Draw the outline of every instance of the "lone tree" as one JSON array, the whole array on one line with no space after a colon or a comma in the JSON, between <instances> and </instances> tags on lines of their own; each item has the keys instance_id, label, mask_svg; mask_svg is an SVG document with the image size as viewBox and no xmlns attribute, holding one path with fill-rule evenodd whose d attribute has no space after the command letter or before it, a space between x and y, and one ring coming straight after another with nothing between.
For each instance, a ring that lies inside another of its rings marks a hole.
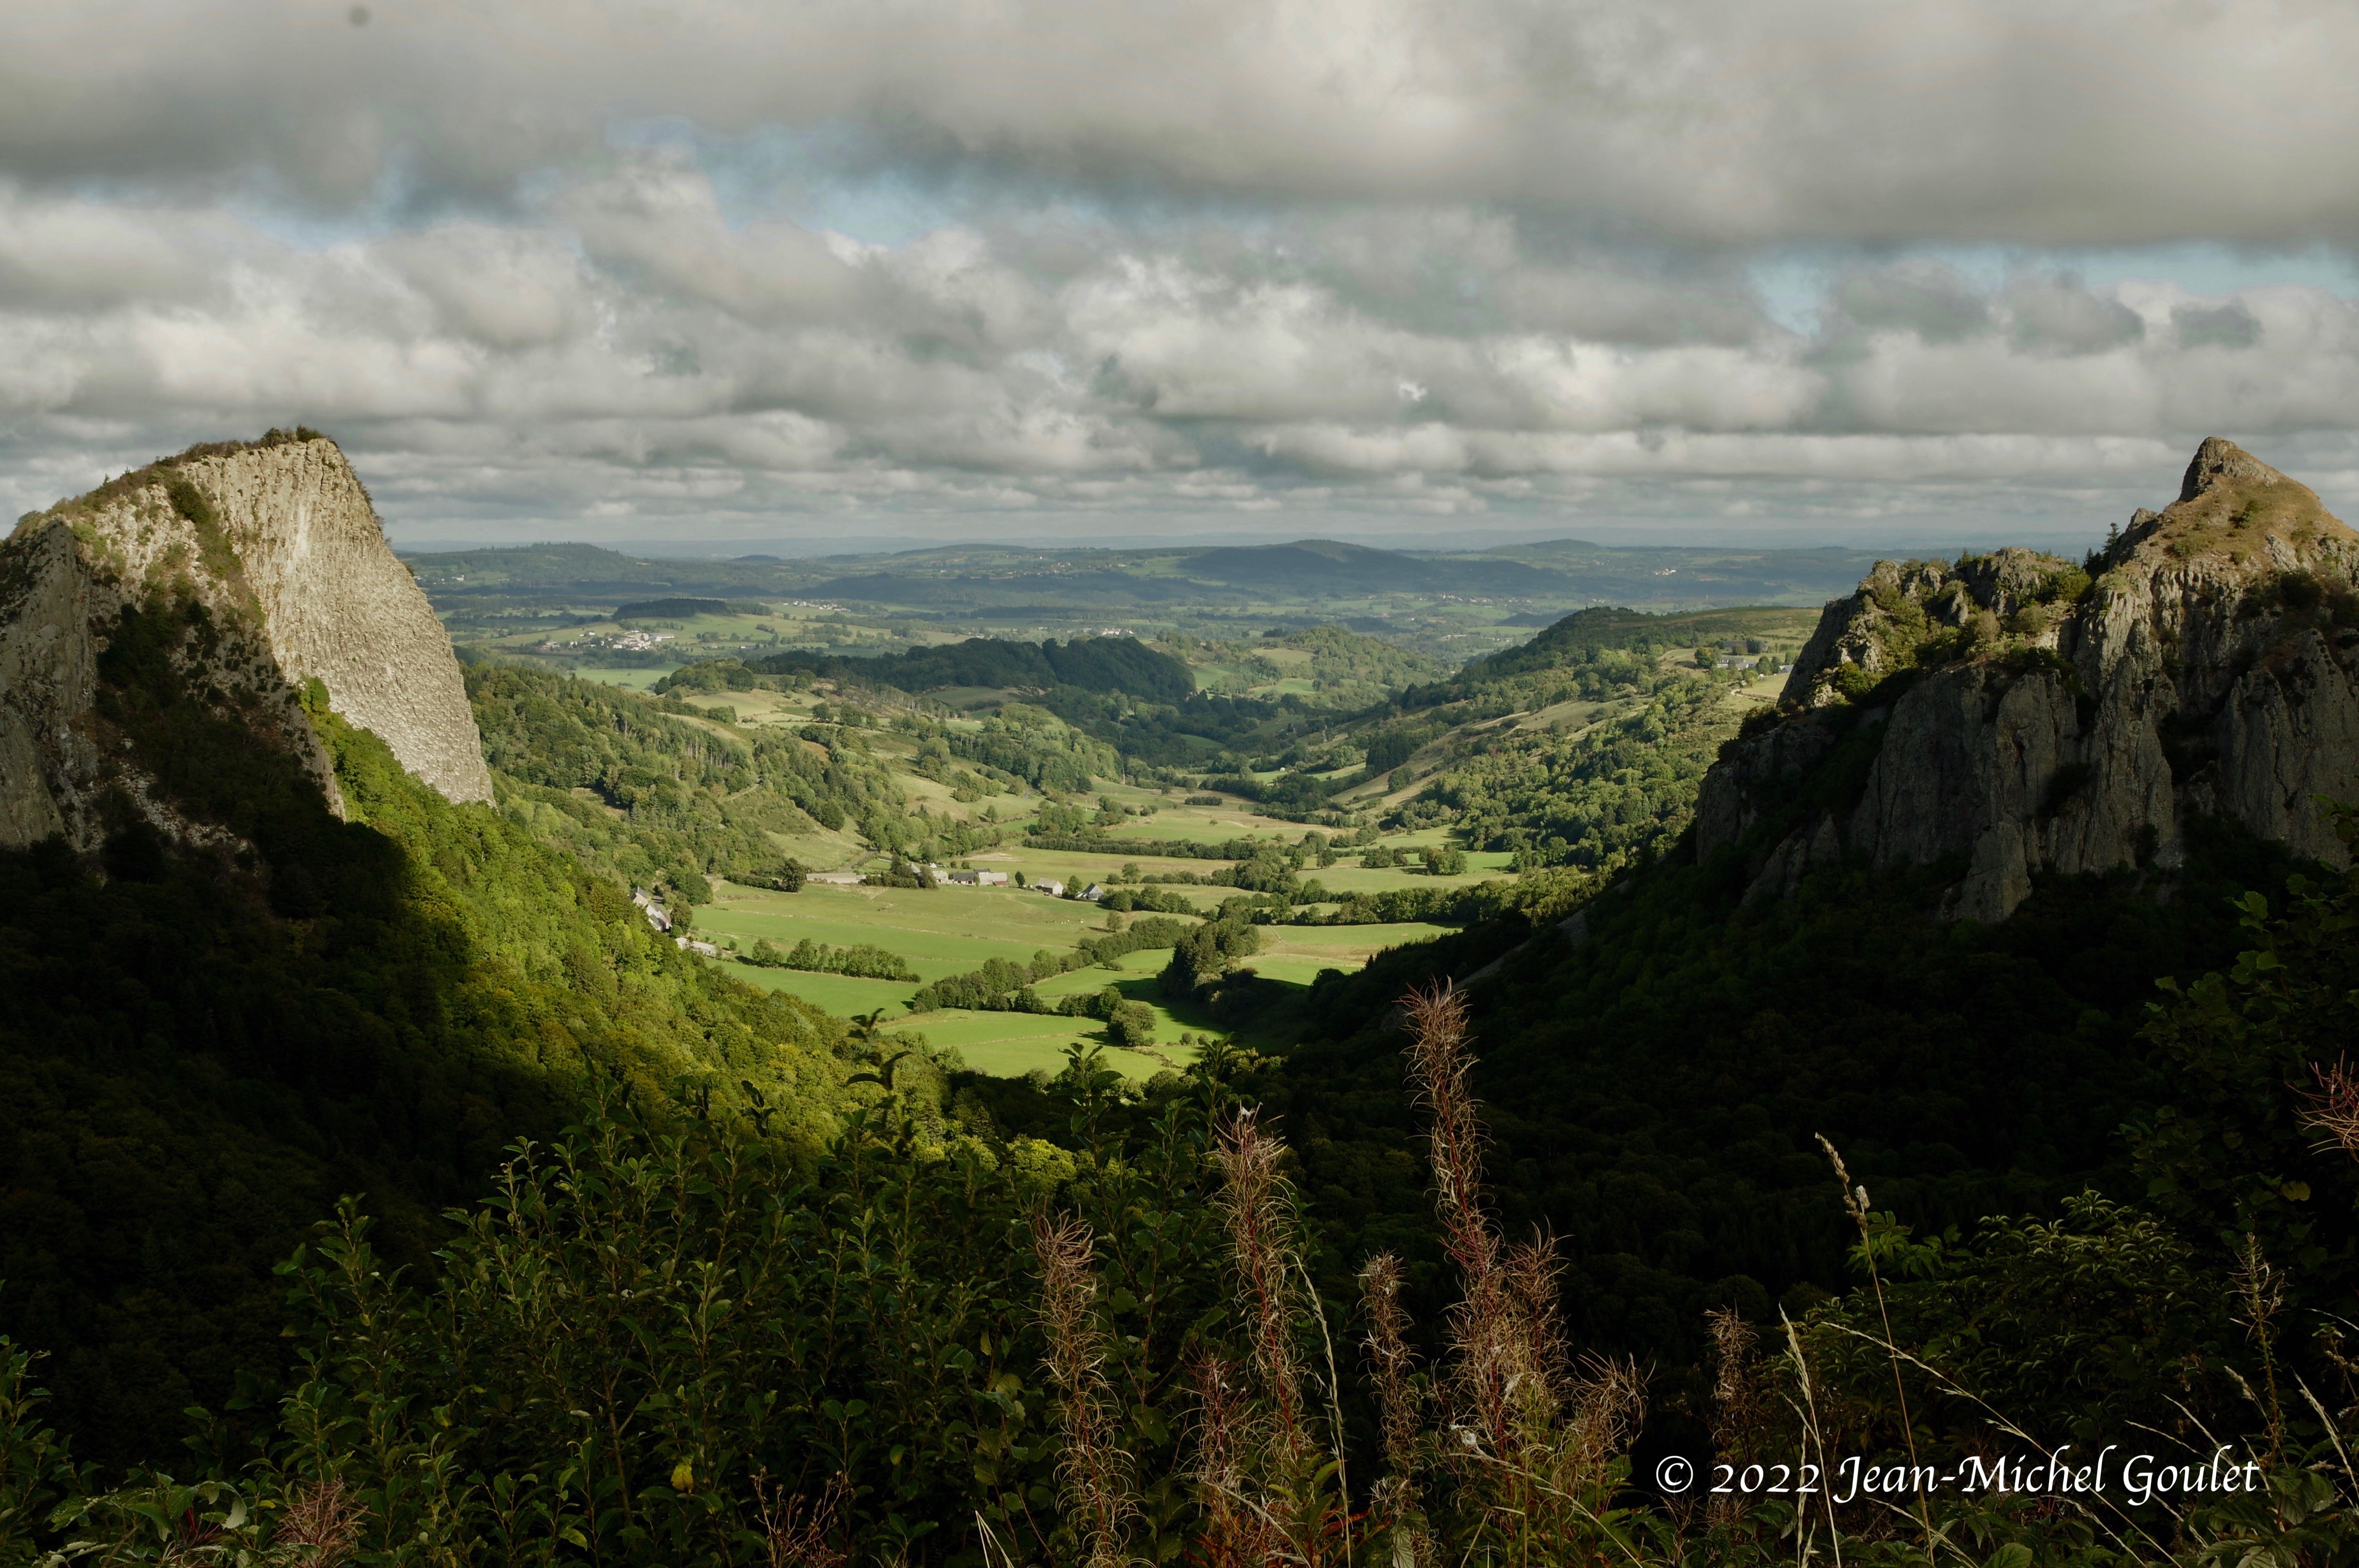
<instances>
[{"instance_id":1,"label":"lone tree","mask_svg":"<svg viewBox=\"0 0 2359 1568\"><path fill-rule=\"evenodd\" d=\"M1150 1046L1154 1044L1155 1021L1152 1009L1143 1002L1125 1000L1114 1007L1107 1022L1108 1034L1116 1046L1134 1049Z\"/></svg>"}]
</instances>

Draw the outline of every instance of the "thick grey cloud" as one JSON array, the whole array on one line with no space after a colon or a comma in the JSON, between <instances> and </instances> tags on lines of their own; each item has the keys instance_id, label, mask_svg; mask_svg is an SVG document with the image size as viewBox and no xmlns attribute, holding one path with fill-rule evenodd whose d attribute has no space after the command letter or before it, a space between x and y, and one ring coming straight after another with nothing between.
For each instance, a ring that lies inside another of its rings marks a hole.
<instances>
[{"instance_id":1,"label":"thick grey cloud","mask_svg":"<svg viewBox=\"0 0 2359 1568\"><path fill-rule=\"evenodd\" d=\"M1837 280L1829 300L1837 326L1865 333L1895 330L1911 332L1926 342L1951 342L1986 332L1992 324L1990 300L1955 268L1937 261L1925 260L1853 273Z\"/></svg>"},{"instance_id":2,"label":"thick grey cloud","mask_svg":"<svg viewBox=\"0 0 2359 1568\"><path fill-rule=\"evenodd\" d=\"M1996 303L2009 319L2015 342L2024 349L2077 355L2102 352L2136 341L2145 335L2145 319L2117 298L2104 297L2083 287L2078 278L2068 274L2046 274L2016 277L2001 291Z\"/></svg>"},{"instance_id":3,"label":"thick grey cloud","mask_svg":"<svg viewBox=\"0 0 2359 1568\"><path fill-rule=\"evenodd\" d=\"M1567 530L1584 518L2019 516L2152 497L2192 438L2213 431L2299 453L2321 473L2359 473L2359 313L2319 285L2187 289L2158 275L2088 282L2074 248L2196 239L2257 246L2348 242L2359 229L2359 13L2310 0L2209 3L1522 0L1212 0L1182 9L1066 1L449 5L379 0L358 27L343 4L18 3L0 16L0 484L22 509L179 442L301 419L345 438L405 527L731 532L857 516L919 527L1191 529L1285 511L1364 532L1447 513ZM1773 298L1756 284L1756 258L1800 250L1825 260L1808 299ZM1950 243L2017 247L1995 271Z\"/></svg>"},{"instance_id":4,"label":"thick grey cloud","mask_svg":"<svg viewBox=\"0 0 2359 1568\"><path fill-rule=\"evenodd\" d=\"M2192 305L2179 307L2171 314L2180 347L2192 349L2212 346L2234 350L2250 349L2259 341L2262 331L2260 320L2239 300L2215 306Z\"/></svg>"},{"instance_id":5,"label":"thick grey cloud","mask_svg":"<svg viewBox=\"0 0 2359 1568\"><path fill-rule=\"evenodd\" d=\"M1043 178L1308 198L1494 201L1597 210L1649 232L1709 240L2007 238L2050 243L2199 237L2348 238L2359 215L2359 24L2336 0L1211 0L1181 8L1071 0L724 0L448 5L386 0L363 27L321 0L18 0L0 24L0 162L26 178L210 183L263 175L283 190L325 203L363 200L390 178L419 193L503 200L519 176L598 156L616 118L680 116L719 132L834 123L853 128L879 157L1001 167Z\"/></svg>"}]
</instances>

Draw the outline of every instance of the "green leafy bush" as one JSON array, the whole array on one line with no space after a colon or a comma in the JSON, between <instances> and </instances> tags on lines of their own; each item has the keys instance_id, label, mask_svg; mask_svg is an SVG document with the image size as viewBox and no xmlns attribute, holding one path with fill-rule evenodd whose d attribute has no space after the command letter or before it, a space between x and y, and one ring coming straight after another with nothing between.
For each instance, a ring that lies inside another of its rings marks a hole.
<instances>
[{"instance_id":1,"label":"green leafy bush","mask_svg":"<svg viewBox=\"0 0 2359 1568\"><path fill-rule=\"evenodd\" d=\"M916 983L919 978L906 958L873 944L855 944L843 947L832 947L803 937L789 949L782 949L766 939L757 940L743 956L745 962L756 966Z\"/></svg>"},{"instance_id":2,"label":"green leafy bush","mask_svg":"<svg viewBox=\"0 0 2359 1568\"><path fill-rule=\"evenodd\" d=\"M2087 596L2093 587L2093 581L2087 570L2080 566L2068 565L2048 574L2039 585L2036 597L2040 603L2068 606L2077 603Z\"/></svg>"},{"instance_id":3,"label":"green leafy bush","mask_svg":"<svg viewBox=\"0 0 2359 1568\"><path fill-rule=\"evenodd\" d=\"M1143 1002L1124 1000L1114 1006L1107 1019L1109 1037L1116 1046L1134 1049L1150 1046L1154 1044L1155 1020L1152 1009Z\"/></svg>"},{"instance_id":4,"label":"green leafy bush","mask_svg":"<svg viewBox=\"0 0 2359 1568\"><path fill-rule=\"evenodd\" d=\"M430 1281L395 1270L355 1199L280 1269L297 1319L298 1376L199 1436L214 1454L257 1439L267 1457L186 1485L151 1472L70 1505L66 1519L113 1563L182 1561L191 1539L254 1562L318 1562L322 1513L359 1562L466 1561L708 1568L768 1560L797 1538L821 1553L849 1545L915 1565L980 1563L978 1522L1028 1561L1061 1560L1072 1539L1053 1501L1060 1454L1055 1389L1045 1377L1029 1217L1047 1202L1094 1223L1106 1320L1120 1334L1102 1369L1119 1399L1118 1436L1150 1477L1151 1527L1180 1534L1192 1512L1180 1470L1178 1386L1187 1357L1218 1347L1219 1247L1204 1186L1210 1084L1182 1085L1136 1140L1085 1141L1077 1153L1023 1139L999 1145L942 1133L939 1076L901 1056L870 1077L891 1080L816 1159L757 1132L753 1115L658 1130L611 1101L547 1144L517 1144L488 1200L459 1215ZM1083 1060L1068 1077L1076 1112L1093 1119L1117 1079ZM0 1455L24 1444L22 1422L0 1427Z\"/></svg>"}]
</instances>

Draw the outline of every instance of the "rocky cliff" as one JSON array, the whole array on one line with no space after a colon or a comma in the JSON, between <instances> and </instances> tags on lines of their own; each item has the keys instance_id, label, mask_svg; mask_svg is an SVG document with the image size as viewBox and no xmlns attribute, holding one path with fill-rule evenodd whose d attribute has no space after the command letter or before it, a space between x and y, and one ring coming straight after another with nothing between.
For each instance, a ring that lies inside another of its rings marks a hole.
<instances>
[{"instance_id":1,"label":"rocky cliff","mask_svg":"<svg viewBox=\"0 0 2359 1568\"><path fill-rule=\"evenodd\" d=\"M186 700L237 721L261 744L284 751L319 781L332 809L342 809L327 758L303 703L306 694L384 740L403 766L453 801L488 801L491 785L457 664L424 595L387 546L365 491L333 442L307 432L274 432L261 442L207 445L115 479L89 494L23 518L0 550L0 844L21 845L56 834L89 849L133 815L184 841L221 838L221 830L187 818L156 781L155 736L133 734L108 698L108 652L132 631L157 637Z\"/></svg>"},{"instance_id":2,"label":"rocky cliff","mask_svg":"<svg viewBox=\"0 0 2359 1568\"><path fill-rule=\"evenodd\" d=\"M2316 796L2359 800L2359 535L2327 513L2314 493L2225 440L2208 438L2196 452L2178 499L2158 514L2142 510L2101 556L2083 565L2014 548L1955 562L1880 563L1852 597L1828 605L1775 714L1756 716L1707 776L1698 805L1697 849L1705 858L1732 847L1746 856L1753 898L1784 893L1811 864L1858 856L1879 866L1952 864L1961 871L1944 907L1958 917L2002 920L2028 894L2034 874L2179 865L2189 818L2216 815L2305 854L2339 860L2343 849L2316 810Z\"/></svg>"}]
</instances>

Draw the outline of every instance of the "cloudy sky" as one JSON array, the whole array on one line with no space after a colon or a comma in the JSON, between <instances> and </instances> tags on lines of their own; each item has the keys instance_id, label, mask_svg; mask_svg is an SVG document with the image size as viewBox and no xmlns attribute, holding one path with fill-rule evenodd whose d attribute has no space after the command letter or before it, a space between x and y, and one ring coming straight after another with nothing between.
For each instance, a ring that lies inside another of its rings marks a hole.
<instances>
[{"instance_id":1,"label":"cloudy sky","mask_svg":"<svg viewBox=\"0 0 2359 1568\"><path fill-rule=\"evenodd\" d=\"M2359 6L2324 0L14 0L0 11L0 492L10 516L181 444L304 421L345 443L401 543L572 537L836 549L947 540L1335 535L1408 545L1549 535L1894 543L2083 535L2169 493L2195 438L2225 433L2313 483L2348 516L2359 499Z\"/></svg>"}]
</instances>

